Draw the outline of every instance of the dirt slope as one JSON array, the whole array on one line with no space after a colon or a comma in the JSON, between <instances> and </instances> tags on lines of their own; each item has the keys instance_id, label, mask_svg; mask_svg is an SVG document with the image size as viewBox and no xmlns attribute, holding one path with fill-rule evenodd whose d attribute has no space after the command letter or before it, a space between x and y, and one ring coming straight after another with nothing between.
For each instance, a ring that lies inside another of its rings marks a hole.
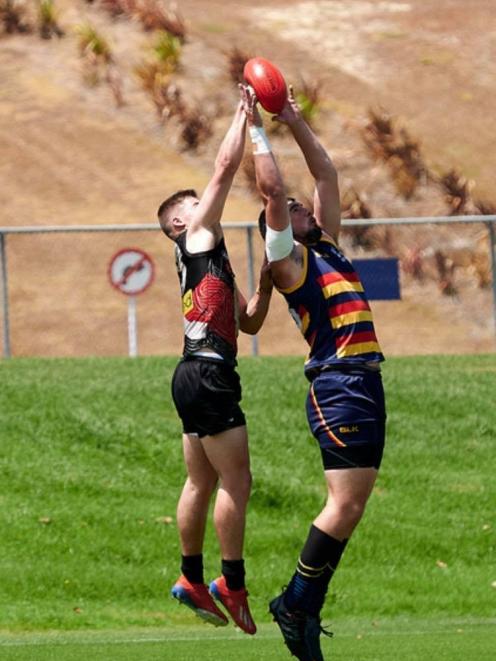
<instances>
[{"instance_id":1,"label":"dirt slope","mask_svg":"<svg viewBox=\"0 0 496 661\"><path fill-rule=\"evenodd\" d=\"M109 19L101 9L77 0L59 2L65 38L44 42L36 36L0 37L0 226L153 222L156 207L166 194L186 185L203 189L236 96L227 74L225 51L235 44L248 52L275 59L296 84L300 75L322 81L325 103L316 128L337 162L343 188L353 183L368 199L376 215L444 214L443 197L428 187L407 204L397 196L385 170L371 163L357 132L368 107L379 102L403 117L412 131L422 139L428 162L439 169L458 164L468 176L477 178L480 195L491 195L496 156L493 132L495 19L487 1L475 0L469 5L453 0L402 2L214 2L186 1L179 3L190 28L177 80L191 103L198 101L214 116L214 137L196 154L179 152L177 126L160 126L151 104L139 88L133 70L151 39L133 22ZM157 282L138 302L140 353L178 353L181 339L177 286L170 244L157 233L139 234L11 237L7 238L12 349L15 355L105 355L126 353L126 300L110 288L105 275L110 256L119 248L136 244L150 252L157 263ZM495 349L490 290L478 290L475 280L460 269L457 298L440 297L435 282L415 283L403 276L403 302L373 305L380 339L387 354L487 351ZM89 19L110 39L124 84L125 107L117 109L105 84L90 90L83 83L73 26ZM259 341L262 353L305 353L305 347L277 296ZM482 226L468 232L456 229L433 234L406 232L394 238L400 255L412 244L419 245L428 257L432 242L487 250ZM240 172L225 212L225 220L250 220L257 216L259 203L250 195ZM285 137L273 138L291 187L309 190L299 154ZM246 290L245 241L240 233L227 232L230 251L242 288ZM242 353L250 351L251 339L241 338ZM256 240L257 260L262 249Z\"/></svg>"}]
</instances>

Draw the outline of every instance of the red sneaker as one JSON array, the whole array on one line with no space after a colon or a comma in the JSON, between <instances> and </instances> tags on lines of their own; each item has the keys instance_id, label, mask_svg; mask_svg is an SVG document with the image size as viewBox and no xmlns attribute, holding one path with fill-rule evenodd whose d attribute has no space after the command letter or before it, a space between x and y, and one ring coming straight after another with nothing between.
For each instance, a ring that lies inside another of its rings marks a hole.
<instances>
[{"instance_id":1,"label":"red sneaker","mask_svg":"<svg viewBox=\"0 0 496 661\"><path fill-rule=\"evenodd\" d=\"M252 618L249 608L247 598L248 594L246 589L234 590L230 590L226 584L225 577L221 576L212 582L209 587L210 593L216 599L224 606L231 616L236 625L245 632L251 635L255 634L256 630L256 626Z\"/></svg>"},{"instance_id":2,"label":"red sneaker","mask_svg":"<svg viewBox=\"0 0 496 661\"><path fill-rule=\"evenodd\" d=\"M228 619L216 605L205 584L199 583L190 583L183 574L181 575L171 591L172 596L180 602L193 610L203 620L216 626L224 626L228 624Z\"/></svg>"}]
</instances>

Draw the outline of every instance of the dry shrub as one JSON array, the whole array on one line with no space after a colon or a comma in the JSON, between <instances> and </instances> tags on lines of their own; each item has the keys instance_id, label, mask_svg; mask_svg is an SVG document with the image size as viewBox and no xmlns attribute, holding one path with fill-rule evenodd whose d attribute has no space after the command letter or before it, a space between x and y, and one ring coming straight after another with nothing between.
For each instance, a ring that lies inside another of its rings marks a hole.
<instances>
[{"instance_id":1,"label":"dry shrub","mask_svg":"<svg viewBox=\"0 0 496 661\"><path fill-rule=\"evenodd\" d=\"M247 61L253 57L253 56L235 46L234 45L226 54L228 62L228 70L230 79L236 84L244 82L243 71L244 73L244 67Z\"/></svg>"},{"instance_id":2,"label":"dry shrub","mask_svg":"<svg viewBox=\"0 0 496 661\"><path fill-rule=\"evenodd\" d=\"M341 210L343 219L367 219L372 218L372 211L365 201L353 187L349 187L341 197ZM370 227L348 227L344 229L344 234L351 238L352 247L360 247L366 250L370 250L373 246L373 241Z\"/></svg>"},{"instance_id":3,"label":"dry shrub","mask_svg":"<svg viewBox=\"0 0 496 661\"><path fill-rule=\"evenodd\" d=\"M124 105L122 78L114 60L111 48L108 42L96 29L93 25L88 23L76 27L75 30L78 37L78 46L81 57L83 61L83 78L86 84L92 87L99 85L102 80L108 84L114 97L117 107Z\"/></svg>"},{"instance_id":4,"label":"dry shrub","mask_svg":"<svg viewBox=\"0 0 496 661\"><path fill-rule=\"evenodd\" d=\"M476 278L480 288L489 288L492 284L494 275L493 275L489 258L488 252L483 253L474 253L470 269ZM491 202L479 200L475 200L474 205L475 209L482 215L496 215L496 205Z\"/></svg>"},{"instance_id":5,"label":"dry shrub","mask_svg":"<svg viewBox=\"0 0 496 661\"><path fill-rule=\"evenodd\" d=\"M185 150L195 151L213 134L211 120L207 115L202 112L200 108L196 107L191 109L186 110L184 114L180 117L182 128L180 136Z\"/></svg>"},{"instance_id":6,"label":"dry shrub","mask_svg":"<svg viewBox=\"0 0 496 661\"><path fill-rule=\"evenodd\" d=\"M482 289L487 289L492 286L493 274L492 276L491 266L488 254L476 253L472 253L472 262L469 268L469 273L476 279L478 287Z\"/></svg>"},{"instance_id":7,"label":"dry shrub","mask_svg":"<svg viewBox=\"0 0 496 661\"><path fill-rule=\"evenodd\" d=\"M439 288L442 294L446 296L455 296L459 293L454 282L454 277L456 265L452 259L447 256L444 252L438 249L434 254L434 260L437 271Z\"/></svg>"},{"instance_id":8,"label":"dry shrub","mask_svg":"<svg viewBox=\"0 0 496 661\"><path fill-rule=\"evenodd\" d=\"M407 130L403 127L398 128L394 119L383 109L376 111L369 109L369 121L362 131L362 138L375 159L386 163L390 170L394 184L399 193L406 199L410 199L421 182L430 176L422 158L419 141L411 137Z\"/></svg>"},{"instance_id":9,"label":"dry shrub","mask_svg":"<svg viewBox=\"0 0 496 661\"><path fill-rule=\"evenodd\" d=\"M175 116L184 117L186 113L186 109L181 90L174 83L164 81L163 83L157 85L154 91L153 99L158 113L162 119L169 119Z\"/></svg>"},{"instance_id":10,"label":"dry shrub","mask_svg":"<svg viewBox=\"0 0 496 661\"><path fill-rule=\"evenodd\" d=\"M186 116L186 108L180 90L172 81L172 76L178 67L181 50L180 42L178 38L164 31L160 31L151 50L152 58L144 61L134 69L139 79L143 88L150 96L162 120L177 115L181 117Z\"/></svg>"},{"instance_id":11,"label":"dry shrub","mask_svg":"<svg viewBox=\"0 0 496 661\"><path fill-rule=\"evenodd\" d=\"M424 251L420 246L416 245L407 249L401 261L402 270L416 280L420 282L424 281L426 276L424 258Z\"/></svg>"},{"instance_id":12,"label":"dry shrub","mask_svg":"<svg viewBox=\"0 0 496 661\"><path fill-rule=\"evenodd\" d=\"M0 0L0 24L3 28L3 32L7 34L28 34L32 32L32 28L28 20L26 4L23 0Z\"/></svg>"},{"instance_id":13,"label":"dry shrub","mask_svg":"<svg viewBox=\"0 0 496 661\"><path fill-rule=\"evenodd\" d=\"M444 194L445 200L449 207L449 215L463 215L473 211L473 204L471 196L471 192L474 186L474 182L470 181L455 169L451 169L450 171L440 177L438 182Z\"/></svg>"},{"instance_id":14,"label":"dry shrub","mask_svg":"<svg viewBox=\"0 0 496 661\"><path fill-rule=\"evenodd\" d=\"M125 105L123 90L123 83L121 74L119 70L113 62L109 62L106 67L105 78L106 81L109 86L114 98L117 107L121 107Z\"/></svg>"},{"instance_id":15,"label":"dry shrub","mask_svg":"<svg viewBox=\"0 0 496 661\"><path fill-rule=\"evenodd\" d=\"M100 0L99 4L111 17L116 18L120 16L127 16L131 17L135 10L136 4L136 0ZM87 0L88 2L91 0Z\"/></svg>"},{"instance_id":16,"label":"dry shrub","mask_svg":"<svg viewBox=\"0 0 496 661\"><path fill-rule=\"evenodd\" d=\"M358 193L353 187L351 187L345 191L341 198L341 203L342 217L346 219L367 219L372 218L372 212L366 201Z\"/></svg>"},{"instance_id":17,"label":"dry shrub","mask_svg":"<svg viewBox=\"0 0 496 661\"><path fill-rule=\"evenodd\" d=\"M114 18L124 16L138 20L146 31L163 30L178 38L183 44L186 39L186 25L175 3L171 3L168 8L163 0L99 0L99 4L108 14Z\"/></svg>"},{"instance_id":18,"label":"dry shrub","mask_svg":"<svg viewBox=\"0 0 496 661\"><path fill-rule=\"evenodd\" d=\"M64 37L64 32L58 23L59 13L55 6L54 0L40 0L39 7L39 30L40 36L44 39L51 39L53 35L59 38Z\"/></svg>"},{"instance_id":19,"label":"dry shrub","mask_svg":"<svg viewBox=\"0 0 496 661\"><path fill-rule=\"evenodd\" d=\"M172 81L171 76L172 72L166 70L158 63L145 62L136 68L135 72L140 80L143 88L149 95L154 105L161 120L165 120L177 115L182 116L185 114L186 110L181 91Z\"/></svg>"},{"instance_id":20,"label":"dry shrub","mask_svg":"<svg viewBox=\"0 0 496 661\"><path fill-rule=\"evenodd\" d=\"M146 31L158 30L162 30L167 32L179 39L182 44L186 39L186 27L185 22L176 4L172 2L168 8L162 0L135 0L135 7L132 14L139 20Z\"/></svg>"}]
</instances>

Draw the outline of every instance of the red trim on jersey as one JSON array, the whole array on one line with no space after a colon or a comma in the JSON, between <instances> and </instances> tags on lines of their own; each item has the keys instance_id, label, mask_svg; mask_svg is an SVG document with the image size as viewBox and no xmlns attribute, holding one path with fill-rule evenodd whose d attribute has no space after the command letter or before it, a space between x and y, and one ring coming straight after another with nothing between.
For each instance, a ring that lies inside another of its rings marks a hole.
<instances>
[{"instance_id":1,"label":"red trim on jersey","mask_svg":"<svg viewBox=\"0 0 496 661\"><path fill-rule=\"evenodd\" d=\"M377 342L376 334L372 331L363 331L361 332L356 332L349 335L337 336L335 340L338 348L346 345L350 345L359 343L372 342Z\"/></svg>"},{"instance_id":2,"label":"red trim on jersey","mask_svg":"<svg viewBox=\"0 0 496 661\"><path fill-rule=\"evenodd\" d=\"M339 303L329 307L329 316L334 317L356 311L366 310L370 310L370 307L367 301L362 299L358 299Z\"/></svg>"},{"instance_id":3,"label":"red trim on jersey","mask_svg":"<svg viewBox=\"0 0 496 661\"><path fill-rule=\"evenodd\" d=\"M316 279L321 287L327 286L337 282L346 281L355 283L360 281L358 274L355 272L348 272L342 273L333 271L335 272L325 273Z\"/></svg>"}]
</instances>

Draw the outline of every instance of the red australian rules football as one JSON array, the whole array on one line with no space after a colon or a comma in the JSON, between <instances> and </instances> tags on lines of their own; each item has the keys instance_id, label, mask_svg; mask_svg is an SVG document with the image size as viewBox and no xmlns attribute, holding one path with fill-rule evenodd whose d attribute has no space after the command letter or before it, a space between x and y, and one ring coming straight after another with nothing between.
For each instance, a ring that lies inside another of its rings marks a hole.
<instances>
[{"instance_id":1,"label":"red australian rules football","mask_svg":"<svg viewBox=\"0 0 496 661\"><path fill-rule=\"evenodd\" d=\"M244 67L244 77L246 81L254 90L258 100L264 109L271 113L279 113L283 108L287 98L287 89L285 80L279 69L269 61L260 57L256 57L247 61Z\"/></svg>"}]
</instances>

